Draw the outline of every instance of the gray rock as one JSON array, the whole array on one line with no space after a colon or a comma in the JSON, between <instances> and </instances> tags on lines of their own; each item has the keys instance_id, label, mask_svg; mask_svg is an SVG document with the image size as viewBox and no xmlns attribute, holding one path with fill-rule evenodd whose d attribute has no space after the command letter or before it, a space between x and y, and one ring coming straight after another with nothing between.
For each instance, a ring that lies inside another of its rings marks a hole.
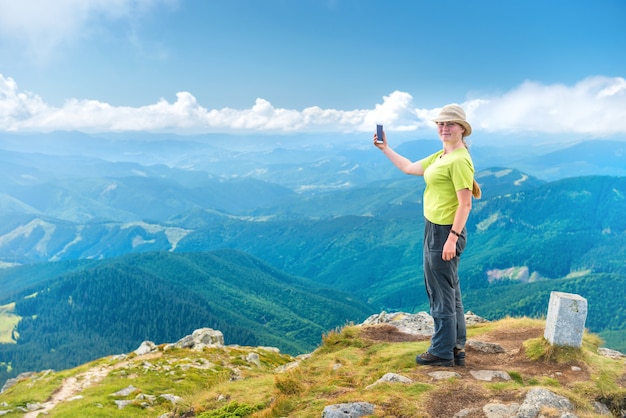
<instances>
[{"instance_id":1,"label":"gray rock","mask_svg":"<svg viewBox=\"0 0 626 418\"><path fill-rule=\"evenodd\" d=\"M606 357L614 359L618 359L625 358L626 356L626 355L618 351L602 347L598 349L599 354Z\"/></svg>"},{"instance_id":2,"label":"gray rock","mask_svg":"<svg viewBox=\"0 0 626 418\"><path fill-rule=\"evenodd\" d=\"M300 361L294 361L277 367L275 370L278 373L283 373L287 371L297 367L300 365Z\"/></svg>"},{"instance_id":3,"label":"gray rock","mask_svg":"<svg viewBox=\"0 0 626 418\"><path fill-rule=\"evenodd\" d=\"M480 409L478 408L465 408L454 415L453 418L465 418L469 416L475 416L480 413Z\"/></svg>"},{"instance_id":4,"label":"gray rock","mask_svg":"<svg viewBox=\"0 0 626 418\"><path fill-rule=\"evenodd\" d=\"M357 418L374 414L375 406L369 403L363 402L356 402L354 403L349 403L330 405L325 407L322 413L322 418Z\"/></svg>"},{"instance_id":5,"label":"gray rock","mask_svg":"<svg viewBox=\"0 0 626 418\"><path fill-rule=\"evenodd\" d=\"M246 360L249 363L251 363L259 367L261 366L260 358L258 354L253 352L252 352L247 355Z\"/></svg>"},{"instance_id":6,"label":"gray rock","mask_svg":"<svg viewBox=\"0 0 626 418\"><path fill-rule=\"evenodd\" d=\"M34 403L27 403L26 406L27 410L32 411L43 409L43 405L41 403L37 402L32 402Z\"/></svg>"},{"instance_id":7,"label":"gray rock","mask_svg":"<svg viewBox=\"0 0 626 418\"><path fill-rule=\"evenodd\" d=\"M534 418L538 417L542 407L547 407L554 408L564 413L569 413L573 411L573 404L566 398L556 394L546 389L540 388L534 388L529 391L526 396L515 417L518 418ZM566 415L569 417L574 417L574 415ZM561 414L561 418L565 418L565 416Z\"/></svg>"},{"instance_id":8,"label":"gray rock","mask_svg":"<svg viewBox=\"0 0 626 418\"><path fill-rule=\"evenodd\" d=\"M116 400L114 401L118 408L119 409L123 409L127 406L131 404L132 404L133 401L131 400Z\"/></svg>"},{"instance_id":9,"label":"gray rock","mask_svg":"<svg viewBox=\"0 0 626 418\"><path fill-rule=\"evenodd\" d=\"M488 403L483 408L483 412L486 418L505 418L514 417L518 410L520 405L516 403L509 404L509 405L494 403Z\"/></svg>"},{"instance_id":10,"label":"gray rock","mask_svg":"<svg viewBox=\"0 0 626 418\"><path fill-rule=\"evenodd\" d=\"M431 372L427 374L436 380L443 380L453 378L461 378L460 374L456 372L446 371L434 371L436 372Z\"/></svg>"},{"instance_id":11,"label":"gray rock","mask_svg":"<svg viewBox=\"0 0 626 418\"><path fill-rule=\"evenodd\" d=\"M114 393L109 396L112 396L125 397L137 391L138 389L132 385L129 385L129 386Z\"/></svg>"},{"instance_id":12,"label":"gray rock","mask_svg":"<svg viewBox=\"0 0 626 418\"><path fill-rule=\"evenodd\" d=\"M509 374L505 372L501 371L485 370L480 370L476 371L472 370L470 373L475 379L483 381L493 381L494 379L511 380L511 378Z\"/></svg>"},{"instance_id":13,"label":"gray rock","mask_svg":"<svg viewBox=\"0 0 626 418\"><path fill-rule=\"evenodd\" d=\"M142 355L147 354L157 349L157 347L153 342L149 341L144 341L134 352L137 356L141 356Z\"/></svg>"},{"instance_id":14,"label":"gray rock","mask_svg":"<svg viewBox=\"0 0 626 418\"><path fill-rule=\"evenodd\" d=\"M490 322L490 321L479 316L475 314L471 311L467 311L465 314L465 318L466 324L468 326L482 323L486 323Z\"/></svg>"},{"instance_id":15,"label":"gray rock","mask_svg":"<svg viewBox=\"0 0 626 418\"><path fill-rule=\"evenodd\" d=\"M413 382L412 380L404 376L394 373L387 373L375 382L372 384L367 386L366 389L370 389L379 384L384 383L400 383L409 384Z\"/></svg>"},{"instance_id":16,"label":"gray rock","mask_svg":"<svg viewBox=\"0 0 626 418\"><path fill-rule=\"evenodd\" d=\"M173 345L178 348L189 348L197 350L201 350L205 347L224 347L224 338L222 332L218 330L214 330L210 328L202 328L196 330L190 335L184 337Z\"/></svg>"},{"instance_id":17,"label":"gray rock","mask_svg":"<svg viewBox=\"0 0 626 418\"><path fill-rule=\"evenodd\" d=\"M485 342L474 340L467 340L466 346L478 351L489 354L505 353L505 349L500 345L495 343Z\"/></svg>"},{"instance_id":18,"label":"gray rock","mask_svg":"<svg viewBox=\"0 0 626 418\"><path fill-rule=\"evenodd\" d=\"M600 402L596 401L594 403L594 412L599 415L611 415L611 413L608 407L604 404Z\"/></svg>"},{"instance_id":19,"label":"gray rock","mask_svg":"<svg viewBox=\"0 0 626 418\"><path fill-rule=\"evenodd\" d=\"M151 395L140 393L135 398L136 400L143 401L148 401L151 403L153 403L156 399L157 398L155 395Z\"/></svg>"},{"instance_id":20,"label":"gray rock","mask_svg":"<svg viewBox=\"0 0 626 418\"><path fill-rule=\"evenodd\" d=\"M182 401L184 399L180 397L175 395L169 394L161 394L160 397L169 401L174 404L176 404Z\"/></svg>"}]
</instances>

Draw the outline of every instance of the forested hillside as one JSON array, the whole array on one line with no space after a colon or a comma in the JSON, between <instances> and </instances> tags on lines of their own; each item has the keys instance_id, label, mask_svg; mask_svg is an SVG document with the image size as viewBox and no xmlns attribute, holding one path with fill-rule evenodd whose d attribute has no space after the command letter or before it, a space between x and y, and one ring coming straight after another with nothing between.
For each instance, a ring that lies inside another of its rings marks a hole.
<instances>
[{"instance_id":1,"label":"forested hillside","mask_svg":"<svg viewBox=\"0 0 626 418\"><path fill-rule=\"evenodd\" d=\"M526 190L488 197L476 201L468 224L469 242L461 267L466 289L485 288L497 282L516 279L521 282L555 279L594 272L624 274L626 249L623 245L626 220L621 214L626 207L626 178L600 177L567 179ZM333 217L329 219L247 221L232 220L196 230L183 238L178 244L177 251L198 251L227 246L249 252L286 271L345 289L351 289L380 301L384 307L408 307L384 302L384 296L370 287L378 288L387 281L407 290L398 280L403 273L412 278L420 275L422 217L418 197L412 194L391 203L383 192L381 198L388 205L369 215Z\"/></svg>"},{"instance_id":2,"label":"forested hillside","mask_svg":"<svg viewBox=\"0 0 626 418\"><path fill-rule=\"evenodd\" d=\"M14 332L15 344L0 344L0 381L24 371L67 368L98 357L135 350L144 340L160 343L175 341L199 328L208 327L222 331L228 344L276 346L288 354L297 354L311 351L319 344L324 333L349 322L362 320L372 313L371 308L348 294L321 286L310 281L285 274L252 257L237 251L224 250L215 252L175 254L164 252L125 256L114 259L77 265L71 263L51 263L28 267L27 271L40 277L49 276L27 287L2 287L0 306L15 301L13 313L22 318ZM21 276L20 268L3 272L5 283L16 283L12 278ZM68 271L60 273L58 267L64 264Z\"/></svg>"}]
</instances>

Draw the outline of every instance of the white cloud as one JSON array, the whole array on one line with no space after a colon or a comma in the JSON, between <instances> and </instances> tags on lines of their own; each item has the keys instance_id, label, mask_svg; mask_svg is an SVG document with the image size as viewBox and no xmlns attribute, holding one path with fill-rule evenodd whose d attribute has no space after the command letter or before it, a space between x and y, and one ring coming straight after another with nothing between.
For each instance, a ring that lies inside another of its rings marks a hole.
<instances>
[{"instance_id":1,"label":"white cloud","mask_svg":"<svg viewBox=\"0 0 626 418\"><path fill-rule=\"evenodd\" d=\"M0 3L0 37L10 38L23 43L30 55L38 59L44 59L57 47L61 44L72 41L77 37L85 36L98 25L94 24L100 19L108 20L133 19L137 16L163 3L170 3L174 4L179 0L26 0L12 1L8 0Z\"/></svg>"},{"instance_id":2,"label":"white cloud","mask_svg":"<svg viewBox=\"0 0 626 418\"><path fill-rule=\"evenodd\" d=\"M597 76L587 78L571 86L559 84L551 85L543 85L533 82L525 82L517 88L498 97L477 100L467 103L468 117L476 128L494 132L510 132L519 131L524 132L567 133L600 136L620 134L626 134L626 79L619 77L613 78Z\"/></svg>"},{"instance_id":3,"label":"white cloud","mask_svg":"<svg viewBox=\"0 0 626 418\"><path fill-rule=\"evenodd\" d=\"M94 100L69 99L62 107L51 107L35 93L20 91L15 80L0 75L0 131L35 131L76 130L85 132L132 131L190 133L227 132L369 132L376 123L383 122L388 131L415 131L434 128L430 120L439 109L416 109L411 94L396 90L371 109L341 110L311 107L301 110L278 108L260 97L249 109L207 109L202 106L190 92L179 92L174 103L161 98L157 103L139 107L117 107ZM574 134L595 137L626 134L626 79L620 78L598 77L586 78L572 86L560 85L544 85L529 81L499 96L473 99L461 104L466 110L474 131L516 133Z\"/></svg>"}]
</instances>

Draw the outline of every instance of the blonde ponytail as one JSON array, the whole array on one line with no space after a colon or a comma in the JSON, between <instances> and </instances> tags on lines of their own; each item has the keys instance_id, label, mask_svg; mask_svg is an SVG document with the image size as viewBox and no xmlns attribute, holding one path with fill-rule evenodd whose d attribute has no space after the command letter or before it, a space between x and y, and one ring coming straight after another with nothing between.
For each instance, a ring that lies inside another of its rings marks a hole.
<instances>
[{"instance_id":1,"label":"blonde ponytail","mask_svg":"<svg viewBox=\"0 0 626 418\"><path fill-rule=\"evenodd\" d=\"M475 179L473 180L472 191L473 198L480 199L482 195L482 191L478 183L477 183ZM462 138L464 145L469 152L469 147L467 143L464 135Z\"/></svg>"},{"instance_id":2,"label":"blonde ponytail","mask_svg":"<svg viewBox=\"0 0 626 418\"><path fill-rule=\"evenodd\" d=\"M480 199L482 195L482 191L479 185L474 178L472 188L472 194L474 198L479 199Z\"/></svg>"}]
</instances>

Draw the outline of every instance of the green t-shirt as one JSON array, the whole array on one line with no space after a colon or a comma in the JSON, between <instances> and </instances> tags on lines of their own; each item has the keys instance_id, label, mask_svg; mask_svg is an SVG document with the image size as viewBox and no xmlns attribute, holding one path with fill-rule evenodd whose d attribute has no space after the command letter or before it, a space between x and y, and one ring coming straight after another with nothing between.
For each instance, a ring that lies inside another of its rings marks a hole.
<instances>
[{"instance_id":1,"label":"green t-shirt","mask_svg":"<svg viewBox=\"0 0 626 418\"><path fill-rule=\"evenodd\" d=\"M426 185L423 198L424 215L430 222L441 225L449 225L453 223L455 214L459 204L456 192L463 189L472 189L474 174L474 167L468 151L465 147L461 147L443 157L443 149L419 161L424 170L424 178Z\"/></svg>"}]
</instances>

